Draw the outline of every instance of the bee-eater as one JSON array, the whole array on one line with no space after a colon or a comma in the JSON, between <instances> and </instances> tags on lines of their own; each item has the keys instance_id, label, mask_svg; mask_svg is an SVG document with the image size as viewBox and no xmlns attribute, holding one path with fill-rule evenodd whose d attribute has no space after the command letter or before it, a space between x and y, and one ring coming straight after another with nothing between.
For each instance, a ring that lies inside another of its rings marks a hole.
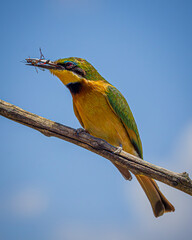
<instances>
[{"instance_id":1,"label":"bee-eater","mask_svg":"<svg viewBox=\"0 0 192 240\"><path fill-rule=\"evenodd\" d=\"M142 146L137 126L131 111L127 102L121 93L112 85L102 77L90 63L83 59L74 57L70 57L54 61L38 59L27 59L27 64L43 68L49 69L51 73L59 78L66 87L70 90L73 100L74 113L82 126L87 132L94 136L105 140L112 145L119 147L121 146L123 150L138 157L143 158ZM155 217L158 217L162 215L166 212L170 212L175 210L173 205L167 200L160 190L157 184L154 180L143 175L136 175L136 177L147 196L151 204ZM131 175L127 169L113 162L125 179L130 179Z\"/></svg>"}]
</instances>

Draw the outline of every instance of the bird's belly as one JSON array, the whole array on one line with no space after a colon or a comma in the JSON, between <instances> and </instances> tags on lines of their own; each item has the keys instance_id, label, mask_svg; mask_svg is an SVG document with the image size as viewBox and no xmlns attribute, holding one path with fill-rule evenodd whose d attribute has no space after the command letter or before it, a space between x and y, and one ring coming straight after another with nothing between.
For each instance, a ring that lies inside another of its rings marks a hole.
<instances>
[{"instance_id":1,"label":"bird's belly","mask_svg":"<svg viewBox=\"0 0 192 240\"><path fill-rule=\"evenodd\" d=\"M105 140L112 145L119 146L120 144L128 146L132 148L129 138L125 129L121 121L114 112L113 112L106 99L105 96L99 93L91 93L93 94L88 94L81 97L80 95L77 99L74 99L74 103L80 116L83 123L85 129L92 135L96 137L101 138Z\"/></svg>"}]
</instances>

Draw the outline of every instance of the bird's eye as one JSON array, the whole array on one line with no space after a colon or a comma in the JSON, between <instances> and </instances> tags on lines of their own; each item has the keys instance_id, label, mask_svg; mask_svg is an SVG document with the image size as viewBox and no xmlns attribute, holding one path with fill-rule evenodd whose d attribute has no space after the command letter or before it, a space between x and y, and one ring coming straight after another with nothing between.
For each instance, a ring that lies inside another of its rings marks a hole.
<instances>
[{"instance_id":1,"label":"bird's eye","mask_svg":"<svg viewBox=\"0 0 192 240\"><path fill-rule=\"evenodd\" d=\"M66 61L65 66L67 69L70 69L75 65L71 62L67 62Z\"/></svg>"}]
</instances>

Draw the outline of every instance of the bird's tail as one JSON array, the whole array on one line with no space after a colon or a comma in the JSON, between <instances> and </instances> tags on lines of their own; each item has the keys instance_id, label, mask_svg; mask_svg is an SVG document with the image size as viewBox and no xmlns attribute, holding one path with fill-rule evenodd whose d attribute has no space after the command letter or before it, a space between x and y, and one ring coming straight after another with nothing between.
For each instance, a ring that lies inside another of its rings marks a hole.
<instances>
[{"instance_id":1,"label":"bird's tail","mask_svg":"<svg viewBox=\"0 0 192 240\"><path fill-rule=\"evenodd\" d=\"M170 212L175 211L175 209L173 205L167 200L160 190L156 182L152 179L142 175L136 175L136 177L146 194L151 204L155 217L158 217L162 215L166 212Z\"/></svg>"}]
</instances>

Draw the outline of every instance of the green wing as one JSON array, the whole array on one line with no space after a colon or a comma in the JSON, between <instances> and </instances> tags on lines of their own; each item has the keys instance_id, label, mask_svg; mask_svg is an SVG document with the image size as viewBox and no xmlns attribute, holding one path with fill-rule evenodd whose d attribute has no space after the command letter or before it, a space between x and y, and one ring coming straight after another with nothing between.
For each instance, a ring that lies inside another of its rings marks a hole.
<instances>
[{"instance_id":1,"label":"green wing","mask_svg":"<svg viewBox=\"0 0 192 240\"><path fill-rule=\"evenodd\" d=\"M107 98L110 105L113 110L121 120L124 126L127 131L129 137L136 151L139 155L142 159L143 158L142 145L137 127L136 123L134 119L133 115L127 102L121 93L114 87L110 85L109 85L107 89Z\"/></svg>"}]
</instances>

